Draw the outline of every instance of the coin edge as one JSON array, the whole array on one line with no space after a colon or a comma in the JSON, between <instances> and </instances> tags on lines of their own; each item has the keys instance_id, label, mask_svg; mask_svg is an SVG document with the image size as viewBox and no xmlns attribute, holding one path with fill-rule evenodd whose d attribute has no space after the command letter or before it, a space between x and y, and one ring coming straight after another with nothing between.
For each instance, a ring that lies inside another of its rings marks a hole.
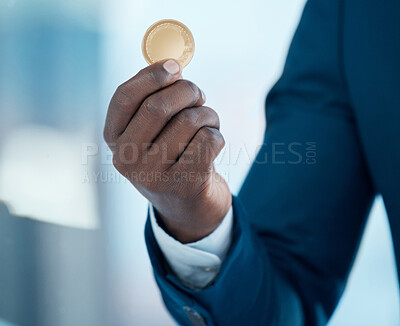
<instances>
[{"instance_id":1,"label":"coin edge","mask_svg":"<svg viewBox=\"0 0 400 326\"><path fill-rule=\"evenodd\" d=\"M171 23L177 25L187 32L193 44L193 48L192 55L189 61L184 65L182 65L182 68L186 67L191 61L193 58L195 50L195 41L192 33L190 29L183 23L177 20L173 19L162 19L160 20L155 22L147 28L147 29L142 39L142 53L146 61L149 65L156 63L156 62L151 61L146 49L146 42L150 33L155 27L164 23Z\"/></svg>"}]
</instances>

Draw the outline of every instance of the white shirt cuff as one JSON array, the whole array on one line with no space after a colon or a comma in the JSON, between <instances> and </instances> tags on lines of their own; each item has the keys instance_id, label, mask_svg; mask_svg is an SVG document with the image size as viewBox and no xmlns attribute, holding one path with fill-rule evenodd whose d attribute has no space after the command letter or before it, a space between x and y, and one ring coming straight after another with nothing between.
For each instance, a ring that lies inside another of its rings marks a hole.
<instances>
[{"instance_id":1,"label":"white shirt cuff","mask_svg":"<svg viewBox=\"0 0 400 326\"><path fill-rule=\"evenodd\" d=\"M157 242L165 258L172 270L178 278L185 286L195 289L201 289L207 287L217 276L223 261L230 247L232 241L233 225L233 215L232 206L218 227L212 233L196 242L183 244L166 233L158 224L155 215L153 206L150 203L150 217L152 229Z\"/></svg>"}]
</instances>

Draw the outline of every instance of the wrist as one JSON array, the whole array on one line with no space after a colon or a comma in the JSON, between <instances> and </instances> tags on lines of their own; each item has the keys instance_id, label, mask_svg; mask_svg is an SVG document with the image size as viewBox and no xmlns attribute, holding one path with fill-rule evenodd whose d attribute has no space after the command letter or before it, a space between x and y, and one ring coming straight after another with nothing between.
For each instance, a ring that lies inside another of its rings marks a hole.
<instances>
[{"instance_id":1,"label":"wrist","mask_svg":"<svg viewBox=\"0 0 400 326\"><path fill-rule=\"evenodd\" d=\"M159 224L166 232L177 240L182 243L188 243L195 242L211 234L220 224L228 212L232 204L232 198L230 194L223 205L220 204L216 207L212 207L208 205L200 207L192 207L184 209L184 205L174 205L174 209L166 209L165 207L153 204L157 220Z\"/></svg>"}]
</instances>

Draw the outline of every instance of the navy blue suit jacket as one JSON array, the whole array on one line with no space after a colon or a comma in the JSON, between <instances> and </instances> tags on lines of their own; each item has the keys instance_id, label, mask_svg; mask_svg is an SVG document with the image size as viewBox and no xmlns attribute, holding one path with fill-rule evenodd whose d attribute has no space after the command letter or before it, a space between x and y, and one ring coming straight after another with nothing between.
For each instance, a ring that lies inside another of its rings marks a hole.
<instances>
[{"instance_id":1,"label":"navy blue suit jacket","mask_svg":"<svg viewBox=\"0 0 400 326\"><path fill-rule=\"evenodd\" d=\"M379 193L383 196L390 222L398 265L400 258L400 0L308 0L291 46L283 74L268 96L266 103L267 128L263 145L247 177L238 198L234 198L234 242L215 282L204 290L196 291L186 288L170 273L156 242L149 222L145 231L148 249L154 269L156 279L167 307L180 325L324 325L331 315L344 289L374 196Z\"/></svg>"}]
</instances>

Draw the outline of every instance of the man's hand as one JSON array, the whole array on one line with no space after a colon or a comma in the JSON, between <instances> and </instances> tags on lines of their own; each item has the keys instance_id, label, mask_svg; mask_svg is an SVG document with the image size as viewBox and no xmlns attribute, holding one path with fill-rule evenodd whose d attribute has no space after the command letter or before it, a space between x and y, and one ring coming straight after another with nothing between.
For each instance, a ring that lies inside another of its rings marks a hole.
<instances>
[{"instance_id":1,"label":"man's hand","mask_svg":"<svg viewBox=\"0 0 400 326\"><path fill-rule=\"evenodd\" d=\"M142 70L135 76L118 87L110 102L104 132L104 137L114 154L113 161L115 167L122 174L151 202L158 212L167 231L178 240L184 243L196 241L211 233L219 224L230 208L232 199L227 183L215 172L213 162L225 144L223 137L219 131L219 118L215 111L208 107L202 106L205 102L205 95L195 84L182 79L180 65L172 60L157 63Z\"/></svg>"}]
</instances>

